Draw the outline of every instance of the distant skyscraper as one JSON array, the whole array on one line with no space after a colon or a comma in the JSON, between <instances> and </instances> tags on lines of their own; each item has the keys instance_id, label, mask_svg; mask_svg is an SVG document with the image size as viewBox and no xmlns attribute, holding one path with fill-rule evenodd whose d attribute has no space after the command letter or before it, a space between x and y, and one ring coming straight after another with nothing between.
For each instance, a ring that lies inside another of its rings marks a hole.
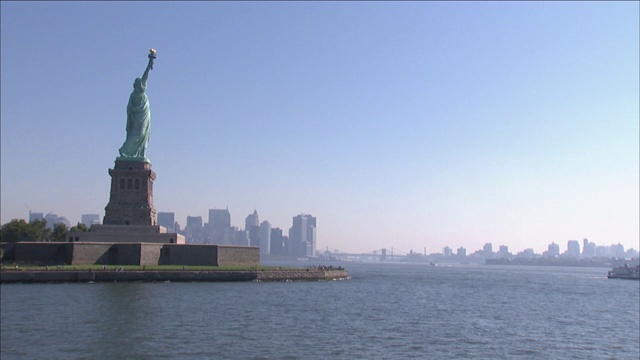
<instances>
[{"instance_id":1,"label":"distant skyscraper","mask_svg":"<svg viewBox=\"0 0 640 360\"><path fill-rule=\"evenodd\" d=\"M56 214L52 212L50 212L45 216L46 224L47 228L53 229L56 223L57 224L59 220L59 216Z\"/></svg>"},{"instance_id":2,"label":"distant skyscraper","mask_svg":"<svg viewBox=\"0 0 640 360\"><path fill-rule=\"evenodd\" d=\"M626 259L630 259L637 258L638 256L638 251L632 248L625 250L625 257Z\"/></svg>"},{"instance_id":3,"label":"distant skyscraper","mask_svg":"<svg viewBox=\"0 0 640 360\"><path fill-rule=\"evenodd\" d=\"M489 258L493 257L492 244L490 243L486 243L483 247L483 254L485 258Z\"/></svg>"},{"instance_id":4,"label":"distant skyscraper","mask_svg":"<svg viewBox=\"0 0 640 360\"><path fill-rule=\"evenodd\" d=\"M465 258L466 256L466 249L463 247L459 247L457 250L457 257L461 258Z\"/></svg>"},{"instance_id":5,"label":"distant skyscraper","mask_svg":"<svg viewBox=\"0 0 640 360\"><path fill-rule=\"evenodd\" d=\"M580 245L578 241L576 240L569 240L567 243L567 250L566 255L574 257L579 257L580 255Z\"/></svg>"},{"instance_id":6,"label":"distant skyscraper","mask_svg":"<svg viewBox=\"0 0 640 360\"><path fill-rule=\"evenodd\" d=\"M208 228L206 236L211 244L230 244L230 235L231 219L230 212L226 209L209 209L209 217Z\"/></svg>"},{"instance_id":7,"label":"distant skyscraper","mask_svg":"<svg viewBox=\"0 0 640 360\"><path fill-rule=\"evenodd\" d=\"M249 241L248 232L245 230L241 230L236 227L232 227L230 228L231 232L231 241L232 245L243 246L247 246L249 245Z\"/></svg>"},{"instance_id":8,"label":"distant skyscraper","mask_svg":"<svg viewBox=\"0 0 640 360\"><path fill-rule=\"evenodd\" d=\"M519 255L519 257L530 258L531 258L535 256L535 253L533 249L529 248L525 249L517 255Z\"/></svg>"},{"instance_id":9,"label":"distant skyscraper","mask_svg":"<svg viewBox=\"0 0 640 360\"><path fill-rule=\"evenodd\" d=\"M203 226L202 217L200 216L188 216L186 226L189 227L193 227L200 228Z\"/></svg>"},{"instance_id":10,"label":"distant skyscraper","mask_svg":"<svg viewBox=\"0 0 640 360\"><path fill-rule=\"evenodd\" d=\"M67 228L68 230L71 226L71 224L70 222L66 217L62 216L61 216L59 217L58 218L58 223L64 224Z\"/></svg>"},{"instance_id":11,"label":"distant skyscraper","mask_svg":"<svg viewBox=\"0 0 640 360\"><path fill-rule=\"evenodd\" d=\"M188 216L187 219L186 226L184 232L186 243L204 244L203 224L202 216Z\"/></svg>"},{"instance_id":12,"label":"distant skyscraper","mask_svg":"<svg viewBox=\"0 0 640 360\"><path fill-rule=\"evenodd\" d=\"M542 254L544 255L542 256L549 257L554 257L559 256L560 252L560 248L559 245L552 242L552 243L548 245L548 250Z\"/></svg>"},{"instance_id":13,"label":"distant skyscraper","mask_svg":"<svg viewBox=\"0 0 640 360\"><path fill-rule=\"evenodd\" d=\"M82 214L81 217L81 223L85 225L88 228L95 224L100 224L100 215L98 214Z\"/></svg>"},{"instance_id":14,"label":"distant skyscraper","mask_svg":"<svg viewBox=\"0 0 640 360\"><path fill-rule=\"evenodd\" d=\"M157 215L157 224L166 228L168 233L169 232L171 233L175 232L175 214L172 212L158 212Z\"/></svg>"},{"instance_id":15,"label":"distant skyscraper","mask_svg":"<svg viewBox=\"0 0 640 360\"><path fill-rule=\"evenodd\" d=\"M71 225L69 220L65 217L63 216L59 216L53 212L49 212L48 214L44 216L44 220L46 220L46 227L50 229L54 228L56 224L60 223L64 224L69 229ZM35 221L37 219L34 215L33 217ZM31 218L33 214L34 213L30 214L30 218Z\"/></svg>"},{"instance_id":16,"label":"distant skyscraper","mask_svg":"<svg viewBox=\"0 0 640 360\"><path fill-rule=\"evenodd\" d=\"M248 231L254 226L259 226L259 217L257 211L258 210L254 210L253 214L248 215L245 220L245 230Z\"/></svg>"},{"instance_id":17,"label":"distant skyscraper","mask_svg":"<svg viewBox=\"0 0 640 360\"><path fill-rule=\"evenodd\" d=\"M502 246L499 246L499 251L498 253L500 257L508 257L512 254L509 253L508 246L504 245L500 245Z\"/></svg>"},{"instance_id":18,"label":"distant skyscraper","mask_svg":"<svg viewBox=\"0 0 640 360\"><path fill-rule=\"evenodd\" d=\"M586 258L595 257L596 255L596 247L595 243L587 241L589 240L584 238L583 243L582 256Z\"/></svg>"},{"instance_id":19,"label":"distant skyscraper","mask_svg":"<svg viewBox=\"0 0 640 360\"><path fill-rule=\"evenodd\" d=\"M619 243L616 245L611 245L610 248L612 250L610 250L614 257L620 258L624 258L625 256L625 251L624 246Z\"/></svg>"},{"instance_id":20,"label":"distant skyscraper","mask_svg":"<svg viewBox=\"0 0 640 360\"><path fill-rule=\"evenodd\" d=\"M612 256L611 252L609 247L602 245L600 246L596 246L596 256L601 257L605 257Z\"/></svg>"},{"instance_id":21,"label":"distant skyscraper","mask_svg":"<svg viewBox=\"0 0 640 360\"><path fill-rule=\"evenodd\" d=\"M295 257L315 257L316 251L316 218L310 215L302 214L297 216L293 217L293 225L289 231L289 240L288 255Z\"/></svg>"},{"instance_id":22,"label":"distant skyscraper","mask_svg":"<svg viewBox=\"0 0 640 360\"><path fill-rule=\"evenodd\" d=\"M452 249L450 247L446 246L443 249L443 254L445 257L449 257L452 256Z\"/></svg>"},{"instance_id":23,"label":"distant skyscraper","mask_svg":"<svg viewBox=\"0 0 640 360\"><path fill-rule=\"evenodd\" d=\"M271 241L270 246L270 254L277 256L286 256L286 246L285 241L283 235L282 229L278 228L272 228L270 238Z\"/></svg>"},{"instance_id":24,"label":"distant skyscraper","mask_svg":"<svg viewBox=\"0 0 640 360\"><path fill-rule=\"evenodd\" d=\"M252 226L247 230L249 241L249 246L253 246L258 247L260 246L260 226Z\"/></svg>"},{"instance_id":25,"label":"distant skyscraper","mask_svg":"<svg viewBox=\"0 0 640 360\"><path fill-rule=\"evenodd\" d=\"M32 222L36 220L43 220L45 219L43 213L39 212L31 212L30 210L29 215L29 222Z\"/></svg>"},{"instance_id":26,"label":"distant skyscraper","mask_svg":"<svg viewBox=\"0 0 640 360\"><path fill-rule=\"evenodd\" d=\"M264 221L260 224L259 237L260 251L260 255L263 256L270 255L271 230L271 226L268 221Z\"/></svg>"}]
</instances>

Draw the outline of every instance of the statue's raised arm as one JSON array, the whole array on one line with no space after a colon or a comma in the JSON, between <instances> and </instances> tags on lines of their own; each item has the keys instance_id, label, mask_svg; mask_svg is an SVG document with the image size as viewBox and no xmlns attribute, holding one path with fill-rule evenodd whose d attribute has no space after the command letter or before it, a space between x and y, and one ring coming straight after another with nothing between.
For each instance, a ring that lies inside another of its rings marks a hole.
<instances>
[{"instance_id":1,"label":"statue's raised arm","mask_svg":"<svg viewBox=\"0 0 640 360\"><path fill-rule=\"evenodd\" d=\"M141 80L146 83L149 73L153 68L154 59L156 58L156 50L150 47L149 52L149 56L148 54L149 61Z\"/></svg>"},{"instance_id":2,"label":"statue's raised arm","mask_svg":"<svg viewBox=\"0 0 640 360\"><path fill-rule=\"evenodd\" d=\"M127 136L123 145L119 150L120 155L119 160L139 161L150 162L145 155L146 148L150 137L150 122L151 118L149 102L146 93L146 84L150 70L153 69L153 64L156 57L156 49L149 49L149 61L142 78L136 78L133 85L133 90L130 96L127 108L127 121L126 128Z\"/></svg>"}]
</instances>

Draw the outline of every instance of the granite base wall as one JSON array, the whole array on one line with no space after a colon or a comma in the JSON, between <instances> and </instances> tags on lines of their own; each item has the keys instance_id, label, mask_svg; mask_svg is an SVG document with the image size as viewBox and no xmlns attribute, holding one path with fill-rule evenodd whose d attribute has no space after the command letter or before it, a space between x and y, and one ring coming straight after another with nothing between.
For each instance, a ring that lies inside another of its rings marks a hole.
<instances>
[{"instance_id":1,"label":"granite base wall","mask_svg":"<svg viewBox=\"0 0 640 360\"><path fill-rule=\"evenodd\" d=\"M69 232L66 239L70 242L90 242L113 243L150 243L173 244L185 244L185 236L175 233L167 233L165 228L160 226L138 226L116 225L93 225L89 232Z\"/></svg>"},{"instance_id":2,"label":"granite base wall","mask_svg":"<svg viewBox=\"0 0 640 360\"><path fill-rule=\"evenodd\" d=\"M218 246L218 266L233 265L259 265L260 261L260 252L258 247L227 246Z\"/></svg>"},{"instance_id":3,"label":"granite base wall","mask_svg":"<svg viewBox=\"0 0 640 360\"><path fill-rule=\"evenodd\" d=\"M75 243L68 243L68 246L71 248L72 254L71 262L68 264L81 265L93 264L106 265L110 264L115 260L114 255L115 251L111 250L114 244L108 243L89 243L85 244Z\"/></svg>"},{"instance_id":4,"label":"granite base wall","mask_svg":"<svg viewBox=\"0 0 640 360\"><path fill-rule=\"evenodd\" d=\"M159 263L161 265L190 265L213 266L219 266L218 256L219 252L219 246L213 245L164 245L162 251L162 256Z\"/></svg>"},{"instance_id":5,"label":"granite base wall","mask_svg":"<svg viewBox=\"0 0 640 360\"><path fill-rule=\"evenodd\" d=\"M138 265L161 265L161 255L162 249L164 245L162 244L149 244L145 243L140 245L140 251L138 259L139 261Z\"/></svg>"},{"instance_id":6,"label":"granite base wall","mask_svg":"<svg viewBox=\"0 0 640 360\"><path fill-rule=\"evenodd\" d=\"M12 258L2 260L23 263L48 264L91 265L164 265L209 266L242 265L256 266L260 265L259 252L259 247L249 247L209 245L191 245L144 243L96 243L92 242L84 243L76 242L60 243L20 242L14 244L11 252Z\"/></svg>"},{"instance_id":7,"label":"granite base wall","mask_svg":"<svg viewBox=\"0 0 640 360\"><path fill-rule=\"evenodd\" d=\"M50 243L28 242L23 242L21 243L16 243L13 248L13 253L14 261L19 262L29 262L41 264L72 264L73 250L69 243Z\"/></svg>"}]
</instances>

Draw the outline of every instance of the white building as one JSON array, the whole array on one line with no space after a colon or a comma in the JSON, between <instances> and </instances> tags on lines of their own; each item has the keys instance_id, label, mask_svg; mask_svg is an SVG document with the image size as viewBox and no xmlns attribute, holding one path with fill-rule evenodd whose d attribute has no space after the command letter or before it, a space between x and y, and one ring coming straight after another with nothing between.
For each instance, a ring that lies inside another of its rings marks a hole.
<instances>
[{"instance_id":1,"label":"white building","mask_svg":"<svg viewBox=\"0 0 640 360\"><path fill-rule=\"evenodd\" d=\"M263 221L260 225L259 233L260 253L261 256L271 255L270 245L271 243L271 224L267 221Z\"/></svg>"}]
</instances>

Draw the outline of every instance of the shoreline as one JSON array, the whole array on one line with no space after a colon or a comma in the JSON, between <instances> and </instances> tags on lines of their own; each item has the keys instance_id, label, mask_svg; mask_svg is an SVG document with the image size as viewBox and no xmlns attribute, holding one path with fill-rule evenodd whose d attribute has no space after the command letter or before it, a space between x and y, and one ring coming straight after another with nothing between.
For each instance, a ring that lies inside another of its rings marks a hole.
<instances>
[{"instance_id":1,"label":"shoreline","mask_svg":"<svg viewBox=\"0 0 640 360\"><path fill-rule=\"evenodd\" d=\"M342 280L349 278L346 270L332 269L323 270L313 269L299 269L295 270L118 270L4 270L0 271L0 284L15 283L75 283L108 282L236 282L248 281L269 282L303 281Z\"/></svg>"}]
</instances>

